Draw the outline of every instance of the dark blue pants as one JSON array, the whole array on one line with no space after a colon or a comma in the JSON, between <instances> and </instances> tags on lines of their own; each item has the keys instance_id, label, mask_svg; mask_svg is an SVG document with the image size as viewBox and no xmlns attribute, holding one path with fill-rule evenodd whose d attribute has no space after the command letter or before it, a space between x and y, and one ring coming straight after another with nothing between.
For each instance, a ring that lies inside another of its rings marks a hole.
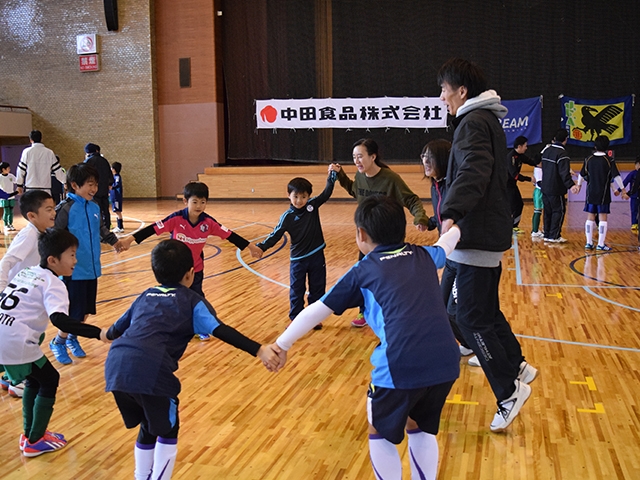
<instances>
[{"instance_id":1,"label":"dark blue pants","mask_svg":"<svg viewBox=\"0 0 640 480\"><path fill-rule=\"evenodd\" d=\"M638 212L639 206L640 204L639 199L631 197L630 199L631 225L638 224Z\"/></svg>"},{"instance_id":2,"label":"dark blue pants","mask_svg":"<svg viewBox=\"0 0 640 480\"><path fill-rule=\"evenodd\" d=\"M469 346L477 356L498 402L504 400L513 394L515 387L514 382L519 372L520 363L524 360L519 342L514 335L509 324L500 309L498 291L502 266L492 268L478 267L448 261L456 271L457 293L458 302L456 316L457 323Z\"/></svg>"},{"instance_id":3,"label":"dark blue pants","mask_svg":"<svg viewBox=\"0 0 640 480\"><path fill-rule=\"evenodd\" d=\"M544 208L543 212L544 226L544 238L551 239L557 239L561 237L561 232L566 210L566 195L548 195L543 192L543 204Z\"/></svg>"},{"instance_id":4,"label":"dark blue pants","mask_svg":"<svg viewBox=\"0 0 640 480\"><path fill-rule=\"evenodd\" d=\"M308 257L290 262L290 308L289 317L292 321L304 309L304 299L307 277L309 288L308 303L309 305L320 299L324 295L326 287L326 266L324 252L325 251L321 250Z\"/></svg>"}]
</instances>

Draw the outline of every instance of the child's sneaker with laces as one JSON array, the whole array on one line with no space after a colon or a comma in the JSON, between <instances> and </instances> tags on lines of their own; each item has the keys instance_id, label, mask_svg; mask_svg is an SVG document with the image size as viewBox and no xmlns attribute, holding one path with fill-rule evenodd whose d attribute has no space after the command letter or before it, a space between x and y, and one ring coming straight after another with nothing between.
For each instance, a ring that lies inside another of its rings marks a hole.
<instances>
[{"instance_id":1,"label":"child's sneaker with laces","mask_svg":"<svg viewBox=\"0 0 640 480\"><path fill-rule=\"evenodd\" d=\"M589 243L586 243L584 249L587 250L592 250L594 249L594 245Z\"/></svg>"},{"instance_id":2,"label":"child's sneaker with laces","mask_svg":"<svg viewBox=\"0 0 640 480\"><path fill-rule=\"evenodd\" d=\"M55 343L55 340L52 340L49 345L50 348L55 357L58 362L65 365L73 363L68 354L66 344L61 344Z\"/></svg>"},{"instance_id":3,"label":"child's sneaker with laces","mask_svg":"<svg viewBox=\"0 0 640 480\"><path fill-rule=\"evenodd\" d=\"M491 432L502 432L512 423L522 407L528 399L531 393L531 387L528 385L518 380L515 380L515 391L510 397L498 403L498 408L490 427Z\"/></svg>"},{"instance_id":4,"label":"child's sneaker with laces","mask_svg":"<svg viewBox=\"0 0 640 480\"><path fill-rule=\"evenodd\" d=\"M8 391L9 395L15 398L22 398L24 390L25 384L24 382L21 382L17 385L11 385L8 387Z\"/></svg>"},{"instance_id":5,"label":"child's sneaker with laces","mask_svg":"<svg viewBox=\"0 0 640 480\"><path fill-rule=\"evenodd\" d=\"M601 245L603 246L598 245L596 248L596 251L611 251L612 249L612 248L606 245Z\"/></svg>"},{"instance_id":6,"label":"child's sneaker with laces","mask_svg":"<svg viewBox=\"0 0 640 480\"><path fill-rule=\"evenodd\" d=\"M350 324L354 327L361 328L366 326L367 325L366 320L361 312Z\"/></svg>"},{"instance_id":7,"label":"child's sneaker with laces","mask_svg":"<svg viewBox=\"0 0 640 480\"><path fill-rule=\"evenodd\" d=\"M66 340L66 347L68 347L70 351L74 356L78 358L82 358L86 357L86 353L81 347L77 338L68 337Z\"/></svg>"},{"instance_id":8,"label":"child's sneaker with laces","mask_svg":"<svg viewBox=\"0 0 640 480\"><path fill-rule=\"evenodd\" d=\"M64 448L68 442L64 438L60 438L57 434L50 432L45 432L45 435L39 440L31 444L27 439L24 444L23 453L25 457L34 457L46 453L52 452Z\"/></svg>"},{"instance_id":9,"label":"child's sneaker with laces","mask_svg":"<svg viewBox=\"0 0 640 480\"><path fill-rule=\"evenodd\" d=\"M23 434L21 434L19 440L19 447L21 451L23 451L26 443L27 441L27 437ZM51 432L47 430L46 433L47 434L62 440L66 440L63 434Z\"/></svg>"}]
</instances>

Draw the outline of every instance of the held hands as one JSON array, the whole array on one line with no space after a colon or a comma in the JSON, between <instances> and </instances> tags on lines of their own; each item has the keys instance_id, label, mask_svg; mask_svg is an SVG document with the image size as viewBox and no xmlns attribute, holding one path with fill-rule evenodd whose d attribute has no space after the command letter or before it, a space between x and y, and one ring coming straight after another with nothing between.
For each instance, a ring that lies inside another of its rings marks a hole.
<instances>
[{"instance_id":1,"label":"held hands","mask_svg":"<svg viewBox=\"0 0 640 480\"><path fill-rule=\"evenodd\" d=\"M252 257L260 259L262 256L264 252L260 248L253 244L249 244L248 247Z\"/></svg>"},{"instance_id":2,"label":"held hands","mask_svg":"<svg viewBox=\"0 0 640 480\"><path fill-rule=\"evenodd\" d=\"M580 192L581 186L576 184L577 185L572 186L570 190L572 194L578 194Z\"/></svg>"},{"instance_id":3,"label":"held hands","mask_svg":"<svg viewBox=\"0 0 640 480\"><path fill-rule=\"evenodd\" d=\"M107 336L108 329L102 328L101 330L100 337L100 341L107 343L109 343L112 341L108 339Z\"/></svg>"},{"instance_id":4,"label":"held hands","mask_svg":"<svg viewBox=\"0 0 640 480\"><path fill-rule=\"evenodd\" d=\"M276 372L286 363L286 351L284 351L276 344L274 343L270 345L262 345L259 350L257 355L269 372Z\"/></svg>"},{"instance_id":5,"label":"held hands","mask_svg":"<svg viewBox=\"0 0 640 480\"><path fill-rule=\"evenodd\" d=\"M446 219L442 221L441 230L441 235L443 235L454 225L454 221L451 219Z\"/></svg>"},{"instance_id":6,"label":"held hands","mask_svg":"<svg viewBox=\"0 0 640 480\"><path fill-rule=\"evenodd\" d=\"M337 163L331 163L328 168L328 173L329 173L333 172L331 171L340 172L341 168L341 165Z\"/></svg>"},{"instance_id":7,"label":"held hands","mask_svg":"<svg viewBox=\"0 0 640 480\"><path fill-rule=\"evenodd\" d=\"M629 200L630 198L626 191L622 191L622 198L625 200Z\"/></svg>"},{"instance_id":8,"label":"held hands","mask_svg":"<svg viewBox=\"0 0 640 480\"><path fill-rule=\"evenodd\" d=\"M129 249L131 241L127 242L125 239L121 239L113 245L114 250L118 253L120 253ZM134 237L129 237L132 238Z\"/></svg>"}]
</instances>

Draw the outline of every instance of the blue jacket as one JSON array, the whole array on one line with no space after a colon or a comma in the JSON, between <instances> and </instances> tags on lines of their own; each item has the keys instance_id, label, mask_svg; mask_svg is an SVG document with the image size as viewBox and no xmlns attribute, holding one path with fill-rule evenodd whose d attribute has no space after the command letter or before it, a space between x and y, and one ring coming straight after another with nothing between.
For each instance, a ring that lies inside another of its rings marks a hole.
<instances>
[{"instance_id":1,"label":"blue jacket","mask_svg":"<svg viewBox=\"0 0 640 480\"><path fill-rule=\"evenodd\" d=\"M76 255L77 263L72 275L72 280L90 280L97 279L101 274L101 267L100 260L101 250L100 241L113 245L118 242L118 238L103 225L99 206L94 201L88 201L82 197L73 193L69 193L66 198L56 208L56 214L55 227L66 229L77 237L79 244Z\"/></svg>"}]
</instances>

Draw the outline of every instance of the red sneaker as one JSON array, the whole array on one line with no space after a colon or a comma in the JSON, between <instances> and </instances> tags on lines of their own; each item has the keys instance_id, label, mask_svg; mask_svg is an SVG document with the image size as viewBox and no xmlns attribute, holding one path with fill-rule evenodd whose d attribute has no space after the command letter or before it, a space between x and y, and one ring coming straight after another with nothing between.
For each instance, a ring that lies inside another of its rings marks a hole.
<instances>
[{"instance_id":1,"label":"red sneaker","mask_svg":"<svg viewBox=\"0 0 640 480\"><path fill-rule=\"evenodd\" d=\"M361 328L366 326L367 324L366 320L364 317L362 313L360 313L350 324L354 327Z\"/></svg>"}]
</instances>

